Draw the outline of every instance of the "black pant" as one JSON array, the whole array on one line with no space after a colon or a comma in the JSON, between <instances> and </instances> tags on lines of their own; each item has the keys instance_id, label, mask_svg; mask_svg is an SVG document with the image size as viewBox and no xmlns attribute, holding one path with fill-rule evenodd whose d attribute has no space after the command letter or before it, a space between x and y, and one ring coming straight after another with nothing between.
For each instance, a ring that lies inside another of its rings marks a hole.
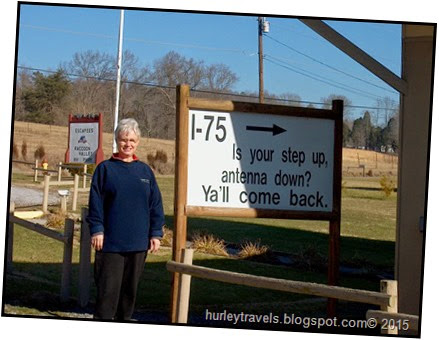
<instances>
[{"instance_id":1,"label":"black pant","mask_svg":"<svg viewBox=\"0 0 439 340\"><path fill-rule=\"evenodd\" d=\"M138 282L143 271L146 257L146 251L138 252L114 253L105 253L100 251L95 253L94 276L97 289L96 306L94 318L99 319L114 320L130 320L133 313L137 292Z\"/></svg>"}]
</instances>

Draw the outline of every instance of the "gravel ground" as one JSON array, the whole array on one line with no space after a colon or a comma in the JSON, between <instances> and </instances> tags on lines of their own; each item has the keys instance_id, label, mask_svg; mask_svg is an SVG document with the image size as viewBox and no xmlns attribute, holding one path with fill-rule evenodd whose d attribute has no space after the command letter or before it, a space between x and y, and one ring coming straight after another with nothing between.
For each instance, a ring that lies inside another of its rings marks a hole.
<instances>
[{"instance_id":1,"label":"gravel ground","mask_svg":"<svg viewBox=\"0 0 439 340\"><path fill-rule=\"evenodd\" d=\"M39 189L30 188L15 186L17 185L11 185L11 192L10 201L15 203L15 207L22 207L35 206L42 205L43 201L43 188ZM60 205L60 200L58 194L54 193L49 193L49 197L48 202L49 205Z\"/></svg>"}]
</instances>

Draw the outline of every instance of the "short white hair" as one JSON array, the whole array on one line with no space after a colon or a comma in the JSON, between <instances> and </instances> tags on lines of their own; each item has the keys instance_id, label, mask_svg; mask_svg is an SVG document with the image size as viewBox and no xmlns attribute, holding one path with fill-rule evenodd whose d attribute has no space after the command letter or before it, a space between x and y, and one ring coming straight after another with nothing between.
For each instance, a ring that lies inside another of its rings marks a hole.
<instances>
[{"instance_id":1,"label":"short white hair","mask_svg":"<svg viewBox=\"0 0 439 340\"><path fill-rule=\"evenodd\" d=\"M116 141L121 133L126 133L131 131L135 133L135 134L139 139L141 136L141 132L138 124L136 120L132 118L125 118L127 119L123 119L119 122L117 127L114 133L115 137Z\"/></svg>"}]
</instances>

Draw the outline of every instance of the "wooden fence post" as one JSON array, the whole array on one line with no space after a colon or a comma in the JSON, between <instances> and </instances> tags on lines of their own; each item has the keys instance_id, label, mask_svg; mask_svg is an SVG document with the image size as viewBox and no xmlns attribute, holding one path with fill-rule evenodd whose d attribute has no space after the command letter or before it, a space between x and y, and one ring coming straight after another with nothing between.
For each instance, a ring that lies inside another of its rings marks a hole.
<instances>
[{"instance_id":1,"label":"wooden fence post","mask_svg":"<svg viewBox=\"0 0 439 340\"><path fill-rule=\"evenodd\" d=\"M80 307L84 307L88 305L90 294L90 281L91 247L91 240L89 228L86 218L88 215L88 208L83 207L81 210L81 219L80 242L79 271L78 300Z\"/></svg>"},{"instance_id":2,"label":"wooden fence post","mask_svg":"<svg viewBox=\"0 0 439 340\"><path fill-rule=\"evenodd\" d=\"M67 210L67 197L66 195L62 195L61 198L61 210L62 212L66 212Z\"/></svg>"},{"instance_id":3,"label":"wooden fence post","mask_svg":"<svg viewBox=\"0 0 439 340\"><path fill-rule=\"evenodd\" d=\"M178 294L177 311L177 323L187 323L189 309L190 289L191 280L191 276L186 274L182 274L180 279L179 286ZM193 249L182 249L182 263L191 265L193 257Z\"/></svg>"},{"instance_id":4,"label":"wooden fence post","mask_svg":"<svg viewBox=\"0 0 439 340\"><path fill-rule=\"evenodd\" d=\"M44 178L44 182L43 201L43 205L42 209L44 213L47 213L48 211L48 207L49 189L49 185L50 177L49 175L45 175Z\"/></svg>"},{"instance_id":5,"label":"wooden fence post","mask_svg":"<svg viewBox=\"0 0 439 340\"><path fill-rule=\"evenodd\" d=\"M72 265L73 243L74 221L70 219L65 219L64 236L64 251L62 268L61 289L60 294L61 298L61 302L66 302L70 299L71 277Z\"/></svg>"},{"instance_id":6,"label":"wooden fence post","mask_svg":"<svg viewBox=\"0 0 439 340\"><path fill-rule=\"evenodd\" d=\"M190 92L189 85L177 86L177 107L176 124L177 128L176 145L176 163L174 187L174 228L172 248L172 257L175 262L180 262L181 258L181 254L186 245L187 235L187 216L185 210L186 206L187 186L188 158L188 142L189 130L188 132L189 109L187 105ZM175 272L173 274L171 292L171 302L170 315L172 324L177 322L177 307L178 291L180 283L180 274Z\"/></svg>"},{"instance_id":7,"label":"wooden fence post","mask_svg":"<svg viewBox=\"0 0 439 340\"><path fill-rule=\"evenodd\" d=\"M8 234L7 243L7 272L10 273L13 271L13 250L14 230L14 223L9 220L8 227L8 231L7 236ZM9 214L11 216L13 216L15 208L15 204L16 203L12 202L10 203Z\"/></svg>"},{"instance_id":8,"label":"wooden fence post","mask_svg":"<svg viewBox=\"0 0 439 340\"><path fill-rule=\"evenodd\" d=\"M83 173L83 187L85 190L86 186L86 181L87 175L86 177L87 169L87 164L84 164Z\"/></svg>"},{"instance_id":9,"label":"wooden fence post","mask_svg":"<svg viewBox=\"0 0 439 340\"><path fill-rule=\"evenodd\" d=\"M391 297L389 301L389 305L385 307L382 307L381 310L391 313L397 313L398 311L398 298L397 281L395 280L381 280L380 285L380 291L383 293L390 295ZM387 334L398 334L398 328L395 326L392 330L388 325L387 329L383 330L382 329L382 333Z\"/></svg>"},{"instance_id":10,"label":"wooden fence post","mask_svg":"<svg viewBox=\"0 0 439 340\"><path fill-rule=\"evenodd\" d=\"M72 210L75 211L76 211L77 207L78 191L79 180L79 176L80 175L76 174L74 176L74 188L73 193L72 206Z\"/></svg>"},{"instance_id":11,"label":"wooden fence post","mask_svg":"<svg viewBox=\"0 0 439 340\"><path fill-rule=\"evenodd\" d=\"M35 163L34 176L34 182L37 182L38 180L38 159L35 159Z\"/></svg>"},{"instance_id":12,"label":"wooden fence post","mask_svg":"<svg viewBox=\"0 0 439 340\"><path fill-rule=\"evenodd\" d=\"M61 182L62 172L62 162L59 162L58 167L58 182Z\"/></svg>"}]
</instances>

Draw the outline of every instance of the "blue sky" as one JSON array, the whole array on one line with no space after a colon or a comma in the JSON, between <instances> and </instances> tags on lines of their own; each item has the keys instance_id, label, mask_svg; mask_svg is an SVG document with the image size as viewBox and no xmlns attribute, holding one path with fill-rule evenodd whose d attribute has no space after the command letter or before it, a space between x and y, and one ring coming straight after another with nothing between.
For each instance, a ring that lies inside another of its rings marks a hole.
<instances>
[{"instance_id":1,"label":"blue sky","mask_svg":"<svg viewBox=\"0 0 439 340\"><path fill-rule=\"evenodd\" d=\"M324 97L334 94L344 95L352 101L352 105L361 107L354 110L354 114L361 115L367 107L377 107L376 100L387 96L398 102L398 93L323 39L294 17L266 17L270 24L270 32L264 36L264 86L266 90L277 95L288 92L298 94L304 102L320 103ZM253 15L231 15L135 10L125 10L123 49L132 51L139 58L142 65L149 65L173 49L189 59L202 60L207 64L224 63L240 78L233 90L258 92L258 58L257 17ZM56 69L59 64L70 60L75 52L97 50L115 55L117 51L120 13L118 9L83 7L33 5L22 5L20 13L18 65L42 69ZM398 75L400 71L401 27L398 23L380 23L344 21L326 21L332 26Z\"/></svg>"},{"instance_id":2,"label":"blue sky","mask_svg":"<svg viewBox=\"0 0 439 340\"><path fill-rule=\"evenodd\" d=\"M438 23L439 19L435 1L421 0L414 2L395 0L371 0L361 2L349 0L319 0L297 1L273 0L267 1L241 0L205 1L191 0L46 0L59 3L67 2L118 6L122 5L162 8L177 8L195 10L283 14L294 15L404 21ZM108 339L125 338L130 331L138 331L159 337L176 336L194 339L239 339L249 336L257 340L266 338L267 332L221 329L209 330L201 328L185 327L172 327L159 327L147 325L131 325L90 323L85 327L73 327L72 321L54 321L29 318L7 318L1 317L0 327L5 335L8 331L38 339L55 339L61 331L66 340L104 336ZM28 17L26 23L81 32L93 32L97 34L112 35L112 39L94 39L84 36L66 35L59 42L53 33L45 35L41 52L33 48L30 40L21 34L22 44L29 44L29 50L20 50L26 66L43 67L56 67L58 60L67 61L77 49L75 41L80 39L84 49L106 46L108 51L117 49L118 13L104 20L93 14L89 16L84 14L75 18L77 25L68 23L73 12L66 16L38 17ZM438 195L439 183L437 176L429 176L428 211L424 287L423 293L422 338L433 339L437 337L437 268L439 229L429 227L439 223ZM2 30L0 37L4 53L1 54L2 68L0 125L7 127L0 136L0 143L9 147L11 140L11 125L13 102L17 0L7 0L2 2L1 18ZM400 49L389 46L384 30L367 31L363 28L358 30L349 29L346 35L387 65L393 65L395 59L388 53L399 53ZM439 148L437 102L437 91L435 91L433 105L430 174L439 173L438 152ZM0 169L0 206L4 207L2 217L6 219L6 204L9 179L9 162L2 162ZM283 69L284 74L273 81L270 87L280 84L292 83L304 89L308 80L304 77L297 81L294 74ZM322 91L335 92L324 88L323 84L316 82L311 85L311 90L300 93L303 100L320 99ZM302 25L294 31L307 36L300 49L310 48L319 38ZM253 63L250 74L239 73L242 81L247 79L250 85L238 85L247 89L258 88ZM140 37L145 40L146 33L154 26L138 31L129 29L126 21L126 37ZM360 67L334 60L336 66L350 71L357 68L362 76L374 78L368 73L363 74ZM326 339L330 335L307 333L301 333L299 337L307 339ZM303 37L298 33L287 42L296 48ZM174 27L165 41L175 42L179 29ZM147 61L148 56L159 50L157 45L143 45L150 50L143 57ZM329 62L328 51L324 50L312 54ZM275 334L279 340L290 339L293 333L279 332ZM238 32L232 32L222 46L237 46L230 44ZM4 240L6 228L0 228L0 239ZM303 59L299 62L312 64L318 73L317 65ZM4 242L0 242L0 253L4 254ZM357 340L357 336L345 335L346 339ZM251 34L255 34L254 24L249 24ZM256 44L253 40L250 51L256 51ZM357 99L354 104L360 104L367 99ZM160 40L150 32L151 40ZM236 45L243 49L243 40ZM213 40L214 46L222 41ZM53 20L58 20L58 25L53 24ZM210 46L212 40L204 43ZM125 41L125 46L129 46L129 41ZM0 273L3 268L0 260ZM270 42L265 38L267 47ZM229 65L234 71L236 66ZM283 90L289 90L285 84ZM106 27L105 22L112 22ZM272 25L273 34L276 26ZM342 78L335 74L335 79ZM53 331L47 332L48 326ZM398 43L398 38L393 42Z\"/></svg>"}]
</instances>

